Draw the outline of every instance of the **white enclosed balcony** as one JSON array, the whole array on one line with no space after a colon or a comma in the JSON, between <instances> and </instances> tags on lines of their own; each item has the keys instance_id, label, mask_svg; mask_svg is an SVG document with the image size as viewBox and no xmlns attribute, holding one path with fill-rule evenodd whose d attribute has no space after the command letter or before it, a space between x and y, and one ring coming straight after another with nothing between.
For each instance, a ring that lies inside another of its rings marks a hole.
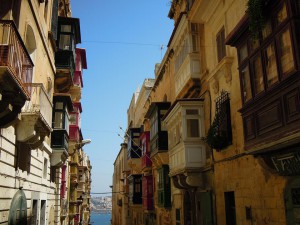
<instances>
[{"instance_id":1,"label":"white enclosed balcony","mask_svg":"<svg viewBox=\"0 0 300 225\"><path fill-rule=\"evenodd\" d=\"M169 154L170 170L170 176L174 176L179 174L183 174L194 173L199 172L206 164L206 149L205 144L202 139L205 135L204 124L204 110L203 101L199 100L191 99L187 99L185 100L178 100L172 109L168 114L164 121L166 123L168 131Z\"/></svg>"},{"instance_id":2,"label":"white enclosed balcony","mask_svg":"<svg viewBox=\"0 0 300 225\"><path fill-rule=\"evenodd\" d=\"M26 102L22 109L21 114L21 120L18 125L17 134L17 140L20 142L28 142L32 146L37 147L44 141L45 136L49 136L52 130L51 126L52 118L52 103L42 83L32 83L26 84L31 90L31 100Z\"/></svg>"},{"instance_id":3,"label":"white enclosed balcony","mask_svg":"<svg viewBox=\"0 0 300 225\"><path fill-rule=\"evenodd\" d=\"M199 92L200 88L201 62L200 52L201 36L203 32L203 25L197 23L193 23L186 18L188 17L184 14L178 19L180 20L178 24L175 28L172 35L170 42L170 46L174 51L174 61L175 83L175 93L178 98L182 98L186 97L193 96L194 92Z\"/></svg>"}]
</instances>

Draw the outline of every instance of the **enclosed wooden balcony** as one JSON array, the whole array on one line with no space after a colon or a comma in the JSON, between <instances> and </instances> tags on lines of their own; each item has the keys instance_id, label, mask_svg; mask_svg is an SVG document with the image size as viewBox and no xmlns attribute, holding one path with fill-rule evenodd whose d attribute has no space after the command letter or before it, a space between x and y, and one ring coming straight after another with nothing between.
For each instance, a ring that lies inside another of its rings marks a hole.
<instances>
[{"instance_id":1,"label":"enclosed wooden balcony","mask_svg":"<svg viewBox=\"0 0 300 225\"><path fill-rule=\"evenodd\" d=\"M79 19L75 18L59 17L58 20L58 34L57 43L58 49L55 55L56 74L55 77L55 91L57 92L64 93L68 92L73 84L74 73L75 69L75 62L76 54L75 52L76 44L81 42L80 30Z\"/></svg>"},{"instance_id":2,"label":"enclosed wooden balcony","mask_svg":"<svg viewBox=\"0 0 300 225\"><path fill-rule=\"evenodd\" d=\"M147 168L151 169L152 163L151 159L150 158L150 132L148 131L146 131L141 133L140 139L142 154L142 169L145 170Z\"/></svg>"},{"instance_id":3,"label":"enclosed wooden balcony","mask_svg":"<svg viewBox=\"0 0 300 225\"><path fill-rule=\"evenodd\" d=\"M151 105L145 116L145 118L150 119L150 149L151 157L152 157L158 153L168 152L168 133L164 125L163 125L161 120L167 112L170 106L170 102L155 102L151 104Z\"/></svg>"},{"instance_id":4,"label":"enclosed wooden balcony","mask_svg":"<svg viewBox=\"0 0 300 225\"><path fill-rule=\"evenodd\" d=\"M52 125L53 131L51 134L51 147L53 148L53 152L51 156L51 160L53 166L56 165L62 165L68 156L69 142L69 114L68 112L73 110L73 107L70 95L66 94L60 94L54 96L53 101L53 121Z\"/></svg>"},{"instance_id":5,"label":"enclosed wooden balcony","mask_svg":"<svg viewBox=\"0 0 300 225\"><path fill-rule=\"evenodd\" d=\"M36 148L43 142L45 137L50 135L50 133L52 130L51 126L52 118L52 103L49 96L46 92L42 83L32 83L30 84L25 84L31 91L31 100L27 101L22 109L21 114L21 120L18 125L16 132L17 136L17 140L22 143L30 143L31 148Z\"/></svg>"},{"instance_id":6,"label":"enclosed wooden balcony","mask_svg":"<svg viewBox=\"0 0 300 225\"><path fill-rule=\"evenodd\" d=\"M12 121L16 118L21 111L21 109L25 103L25 101L30 99L30 86L27 86L24 84L32 82L33 67L33 63L28 53L20 35L16 27L12 21L6 20L0 20L0 127L4 127L9 126Z\"/></svg>"},{"instance_id":7,"label":"enclosed wooden balcony","mask_svg":"<svg viewBox=\"0 0 300 225\"><path fill-rule=\"evenodd\" d=\"M73 111L69 113L70 117L69 133L69 137L70 141L79 142L82 138L81 129L81 111L82 113L81 103L79 102L73 102Z\"/></svg>"}]
</instances>

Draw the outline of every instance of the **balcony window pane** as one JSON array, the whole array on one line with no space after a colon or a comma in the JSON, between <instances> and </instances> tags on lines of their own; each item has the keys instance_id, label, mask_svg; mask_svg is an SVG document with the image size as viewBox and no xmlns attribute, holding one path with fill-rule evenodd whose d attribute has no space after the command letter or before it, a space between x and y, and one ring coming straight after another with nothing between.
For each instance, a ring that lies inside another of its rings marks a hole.
<instances>
[{"instance_id":1,"label":"balcony window pane","mask_svg":"<svg viewBox=\"0 0 300 225\"><path fill-rule=\"evenodd\" d=\"M267 38L272 32L272 27L271 20L268 20L265 25L265 26L262 31L262 33L263 39Z\"/></svg>"},{"instance_id":2,"label":"balcony window pane","mask_svg":"<svg viewBox=\"0 0 300 225\"><path fill-rule=\"evenodd\" d=\"M259 46L259 44L260 44L258 39L250 39L250 51L252 52L256 50Z\"/></svg>"},{"instance_id":3,"label":"balcony window pane","mask_svg":"<svg viewBox=\"0 0 300 225\"><path fill-rule=\"evenodd\" d=\"M61 25L61 32L71 32L71 25Z\"/></svg>"},{"instance_id":4,"label":"balcony window pane","mask_svg":"<svg viewBox=\"0 0 300 225\"><path fill-rule=\"evenodd\" d=\"M158 123L157 112L152 116L154 117L151 117L150 121L151 125L150 132L150 137L151 139L157 134L158 130Z\"/></svg>"},{"instance_id":5,"label":"balcony window pane","mask_svg":"<svg viewBox=\"0 0 300 225\"><path fill-rule=\"evenodd\" d=\"M62 128L63 126L63 112L55 112L54 127L55 128Z\"/></svg>"},{"instance_id":6,"label":"balcony window pane","mask_svg":"<svg viewBox=\"0 0 300 225\"><path fill-rule=\"evenodd\" d=\"M71 50L71 36L69 35L65 35L61 34L60 36L59 49L66 50Z\"/></svg>"},{"instance_id":7,"label":"balcony window pane","mask_svg":"<svg viewBox=\"0 0 300 225\"><path fill-rule=\"evenodd\" d=\"M187 137L199 137L199 120L197 119L187 119Z\"/></svg>"},{"instance_id":8,"label":"balcony window pane","mask_svg":"<svg viewBox=\"0 0 300 225\"><path fill-rule=\"evenodd\" d=\"M240 61L242 61L248 57L248 53L247 44L246 42L239 50L239 53L238 51Z\"/></svg>"},{"instance_id":9,"label":"balcony window pane","mask_svg":"<svg viewBox=\"0 0 300 225\"><path fill-rule=\"evenodd\" d=\"M274 43L273 43L269 45L265 51L266 59L266 67L267 81L268 87L272 85L273 84L278 81L278 75L276 57L275 52L275 48Z\"/></svg>"},{"instance_id":10,"label":"balcony window pane","mask_svg":"<svg viewBox=\"0 0 300 225\"><path fill-rule=\"evenodd\" d=\"M67 112L65 112L65 122L64 120L65 124L65 125L64 129L68 132L66 133L69 133L69 116Z\"/></svg>"},{"instance_id":11,"label":"balcony window pane","mask_svg":"<svg viewBox=\"0 0 300 225\"><path fill-rule=\"evenodd\" d=\"M77 119L76 120L76 115L74 114L70 114L70 125L77 125L76 121Z\"/></svg>"},{"instance_id":12,"label":"balcony window pane","mask_svg":"<svg viewBox=\"0 0 300 225\"><path fill-rule=\"evenodd\" d=\"M254 59L253 65L254 73L255 90L255 94L257 94L263 91L264 89L263 73L262 68L262 64L260 55Z\"/></svg>"},{"instance_id":13,"label":"balcony window pane","mask_svg":"<svg viewBox=\"0 0 300 225\"><path fill-rule=\"evenodd\" d=\"M279 44L280 50L280 58L281 66L283 74L285 74L291 72L294 68L294 62L292 48L291 40L290 36L290 32L289 30L285 30L280 36L280 46Z\"/></svg>"},{"instance_id":14,"label":"balcony window pane","mask_svg":"<svg viewBox=\"0 0 300 225\"><path fill-rule=\"evenodd\" d=\"M243 98L244 102L246 102L252 98L251 87L250 77L249 68L247 65L246 67L242 69L241 74L242 84Z\"/></svg>"},{"instance_id":15,"label":"balcony window pane","mask_svg":"<svg viewBox=\"0 0 300 225\"><path fill-rule=\"evenodd\" d=\"M286 18L287 20L287 13L286 4L284 3L282 7L279 11L276 16L276 24L278 25L284 21Z\"/></svg>"},{"instance_id":16,"label":"balcony window pane","mask_svg":"<svg viewBox=\"0 0 300 225\"><path fill-rule=\"evenodd\" d=\"M62 110L63 108L63 102L56 102L55 107L56 110Z\"/></svg>"},{"instance_id":17,"label":"balcony window pane","mask_svg":"<svg viewBox=\"0 0 300 225\"><path fill-rule=\"evenodd\" d=\"M198 35L197 34L193 34L192 36L192 40L193 52L198 52L199 48L198 47Z\"/></svg>"}]
</instances>

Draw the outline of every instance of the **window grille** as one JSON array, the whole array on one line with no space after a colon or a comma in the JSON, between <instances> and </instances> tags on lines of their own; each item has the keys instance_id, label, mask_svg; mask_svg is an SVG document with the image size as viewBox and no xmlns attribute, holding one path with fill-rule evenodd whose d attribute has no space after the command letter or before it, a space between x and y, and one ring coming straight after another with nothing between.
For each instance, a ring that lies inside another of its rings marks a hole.
<instances>
[{"instance_id":1,"label":"window grille","mask_svg":"<svg viewBox=\"0 0 300 225\"><path fill-rule=\"evenodd\" d=\"M231 123L230 104L230 100L229 93L225 91L222 91L220 96L216 99L216 115L215 120L217 120L217 124L218 132L220 135L225 135L227 140L228 144L231 144L232 142L232 136Z\"/></svg>"}]
</instances>

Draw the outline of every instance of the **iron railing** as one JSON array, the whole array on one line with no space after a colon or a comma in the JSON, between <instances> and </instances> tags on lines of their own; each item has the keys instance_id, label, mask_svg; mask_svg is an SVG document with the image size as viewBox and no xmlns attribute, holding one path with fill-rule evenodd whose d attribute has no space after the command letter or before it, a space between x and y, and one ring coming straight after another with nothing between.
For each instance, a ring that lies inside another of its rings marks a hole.
<instances>
[{"instance_id":1,"label":"iron railing","mask_svg":"<svg viewBox=\"0 0 300 225\"><path fill-rule=\"evenodd\" d=\"M27 51L22 39L13 21L9 20L0 20L0 66L6 66L10 71L14 79L28 99L30 99L30 87L25 87L24 84L33 82L32 81L33 67L33 63L28 52Z\"/></svg>"}]
</instances>

